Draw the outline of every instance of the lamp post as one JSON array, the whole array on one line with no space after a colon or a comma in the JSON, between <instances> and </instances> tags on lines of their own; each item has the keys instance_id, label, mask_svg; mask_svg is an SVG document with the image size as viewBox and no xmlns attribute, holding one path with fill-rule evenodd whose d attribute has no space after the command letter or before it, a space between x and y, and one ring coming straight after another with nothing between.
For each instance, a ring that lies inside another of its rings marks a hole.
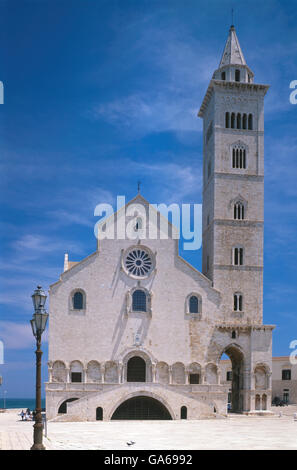
<instances>
[{"instance_id":1,"label":"lamp post","mask_svg":"<svg viewBox=\"0 0 297 470\"><path fill-rule=\"evenodd\" d=\"M33 334L36 339L36 388L36 406L35 413L34 436L34 443L30 450L46 450L42 442L43 438L43 428L41 410L41 361L42 357L41 344L41 336L45 329L48 318L48 314L45 310L44 305L47 297L41 287L38 285L32 296L33 303L35 312L31 321L31 323Z\"/></svg>"}]
</instances>

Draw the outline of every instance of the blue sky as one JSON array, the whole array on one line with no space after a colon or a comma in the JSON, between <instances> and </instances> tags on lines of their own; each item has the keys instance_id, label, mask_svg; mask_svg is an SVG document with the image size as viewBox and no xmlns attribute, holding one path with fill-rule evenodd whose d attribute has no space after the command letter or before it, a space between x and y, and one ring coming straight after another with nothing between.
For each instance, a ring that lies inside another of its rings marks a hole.
<instances>
[{"instance_id":1,"label":"blue sky","mask_svg":"<svg viewBox=\"0 0 297 470\"><path fill-rule=\"evenodd\" d=\"M256 82L270 84L265 111L265 244L264 297L264 322L277 325L274 335L274 355L290 354L289 342L297 338L296 311L296 288L297 140L297 106L289 103L290 82L297 79L297 10L295 1L163 0L40 0L0 1L0 77L5 89L5 104L0 106L0 170L1 222L0 286L0 337L5 343L5 364L0 367L4 380L0 397L6 389L8 397L34 397L34 344L29 324L32 314L31 293L39 282L45 289L57 280L62 270L64 253L69 252L70 260L80 260L95 250L96 242L93 232L95 205L101 202L115 203L116 195L125 195L128 201L136 195L138 178L142 181L142 194L153 203L201 203L202 161L202 123L196 115L212 74L219 63L231 21L231 7L235 8L234 21L245 59L254 72ZM201 265L201 251L187 252L184 256L199 269Z\"/></svg>"}]
</instances>

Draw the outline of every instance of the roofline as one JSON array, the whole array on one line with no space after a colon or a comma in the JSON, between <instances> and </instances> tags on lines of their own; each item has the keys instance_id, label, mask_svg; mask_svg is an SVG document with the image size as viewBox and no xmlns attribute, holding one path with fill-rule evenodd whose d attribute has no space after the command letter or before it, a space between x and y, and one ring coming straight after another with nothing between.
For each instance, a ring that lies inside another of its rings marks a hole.
<instances>
[{"instance_id":1,"label":"roofline","mask_svg":"<svg viewBox=\"0 0 297 470\"><path fill-rule=\"evenodd\" d=\"M119 209L111 214L109 217L101 221L99 221L99 225L102 225L107 223L110 219L115 217L117 215L128 206L139 199L139 198L146 204L151 208L158 214L160 214L160 217L164 218L169 225L179 232L180 229L177 227L171 222L159 211L155 208L153 204L152 204L139 193L138 194ZM99 243L100 241L97 237L97 251L99 251Z\"/></svg>"},{"instance_id":2,"label":"roofline","mask_svg":"<svg viewBox=\"0 0 297 470\"><path fill-rule=\"evenodd\" d=\"M198 273L205 281L207 281L211 288L221 296L221 292L215 288L214 288L211 280L207 277L200 271L192 265L182 257L181 257L178 252L177 257L183 262L190 268L194 271Z\"/></svg>"},{"instance_id":3,"label":"roofline","mask_svg":"<svg viewBox=\"0 0 297 470\"><path fill-rule=\"evenodd\" d=\"M270 85L264 84L249 83L218 80L212 79L209 84L205 94L197 116L203 118L204 112L207 107L209 101L215 87L236 88L241 88L245 89L248 88L256 90L260 90L261 89L265 90L265 95L270 87Z\"/></svg>"},{"instance_id":4,"label":"roofline","mask_svg":"<svg viewBox=\"0 0 297 470\"><path fill-rule=\"evenodd\" d=\"M49 285L49 289L50 289L61 282L62 282L62 277L63 279L64 274L68 273L80 264L82 263L93 256L99 253L98 252L96 249L96 251L92 253L86 257L84 258L80 261L76 262L77 263L65 271L60 274L60 279L54 283Z\"/></svg>"}]
</instances>

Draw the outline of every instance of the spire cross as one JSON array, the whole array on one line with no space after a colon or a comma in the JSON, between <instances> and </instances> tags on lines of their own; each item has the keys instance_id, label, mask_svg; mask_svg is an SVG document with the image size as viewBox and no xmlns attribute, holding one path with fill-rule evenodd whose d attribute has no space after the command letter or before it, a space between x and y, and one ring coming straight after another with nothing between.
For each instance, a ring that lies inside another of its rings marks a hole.
<instances>
[{"instance_id":1,"label":"spire cross","mask_svg":"<svg viewBox=\"0 0 297 470\"><path fill-rule=\"evenodd\" d=\"M138 190L138 194L140 194L140 187L141 183L142 182L138 181L138 185L137 186Z\"/></svg>"}]
</instances>

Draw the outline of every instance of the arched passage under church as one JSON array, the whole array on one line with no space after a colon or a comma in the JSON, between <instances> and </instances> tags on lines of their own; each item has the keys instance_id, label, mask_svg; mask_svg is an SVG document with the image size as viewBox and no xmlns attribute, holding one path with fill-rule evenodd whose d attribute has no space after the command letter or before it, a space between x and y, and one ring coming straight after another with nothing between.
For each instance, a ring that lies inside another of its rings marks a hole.
<instances>
[{"instance_id":1,"label":"arched passage under church","mask_svg":"<svg viewBox=\"0 0 297 470\"><path fill-rule=\"evenodd\" d=\"M78 400L78 398L70 398L66 400L59 406L58 413L59 414L66 414L67 412L67 403L68 403Z\"/></svg>"},{"instance_id":2,"label":"arched passage under church","mask_svg":"<svg viewBox=\"0 0 297 470\"><path fill-rule=\"evenodd\" d=\"M230 345L224 350L222 355L226 354L231 361L232 369L232 373L231 394L229 394L229 403L228 412L239 413L243 411L243 397L242 393L243 387L243 372L244 356L240 348L235 345Z\"/></svg>"},{"instance_id":3,"label":"arched passage under church","mask_svg":"<svg viewBox=\"0 0 297 470\"><path fill-rule=\"evenodd\" d=\"M154 398L146 396L137 396L129 399L125 401L116 409L111 418L113 420L172 420L171 415L167 409L161 402Z\"/></svg>"},{"instance_id":4,"label":"arched passage under church","mask_svg":"<svg viewBox=\"0 0 297 470\"><path fill-rule=\"evenodd\" d=\"M127 382L145 382L146 380L146 363L144 359L138 356L133 356L128 360L127 367Z\"/></svg>"}]
</instances>

